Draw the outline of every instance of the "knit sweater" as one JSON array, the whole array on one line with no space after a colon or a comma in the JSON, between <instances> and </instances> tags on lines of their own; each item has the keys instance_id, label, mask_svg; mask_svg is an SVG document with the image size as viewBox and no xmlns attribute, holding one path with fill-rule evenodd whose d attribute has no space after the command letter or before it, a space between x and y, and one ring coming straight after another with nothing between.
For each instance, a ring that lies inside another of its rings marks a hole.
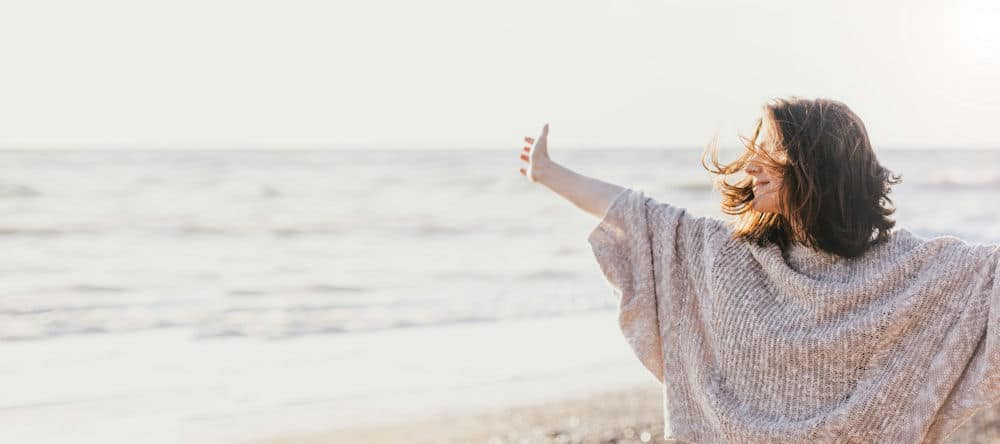
<instances>
[{"instance_id":1,"label":"knit sweater","mask_svg":"<svg viewBox=\"0 0 1000 444\"><path fill-rule=\"evenodd\" d=\"M701 443L736 442L869 442L902 443L939 442L979 410L1000 402L1000 246L972 245L952 236L925 239L900 228L892 232L889 240L872 247L859 258L843 258L796 244L785 252L773 243L763 247L732 237L732 229L721 219L693 216L684 209L654 200L640 191L626 189L618 195L588 239L601 271L618 299L619 325L626 341L641 363L663 384L665 438Z\"/></svg>"}]
</instances>

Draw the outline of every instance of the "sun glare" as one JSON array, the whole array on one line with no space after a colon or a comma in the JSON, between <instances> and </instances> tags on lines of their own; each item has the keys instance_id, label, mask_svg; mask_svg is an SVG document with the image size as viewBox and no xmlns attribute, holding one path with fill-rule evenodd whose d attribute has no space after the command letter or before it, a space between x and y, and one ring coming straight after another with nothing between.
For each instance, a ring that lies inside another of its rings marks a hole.
<instances>
[{"instance_id":1,"label":"sun glare","mask_svg":"<svg viewBox=\"0 0 1000 444\"><path fill-rule=\"evenodd\" d=\"M988 0L969 0L960 3L960 21L962 41L966 47L981 56L1000 59L1000 2Z\"/></svg>"}]
</instances>

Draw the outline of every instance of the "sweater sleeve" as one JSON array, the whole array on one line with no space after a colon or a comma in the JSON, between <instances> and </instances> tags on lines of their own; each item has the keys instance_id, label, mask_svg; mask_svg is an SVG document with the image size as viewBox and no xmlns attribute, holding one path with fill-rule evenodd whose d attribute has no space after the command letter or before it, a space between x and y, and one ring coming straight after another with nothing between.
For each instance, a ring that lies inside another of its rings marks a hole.
<instances>
[{"instance_id":1,"label":"sweater sleeve","mask_svg":"<svg viewBox=\"0 0 1000 444\"><path fill-rule=\"evenodd\" d=\"M927 438L934 440L951 433L978 412L1000 402L1000 245L993 248L984 265L978 269L973 279L972 292L963 307L956 325L963 330L963 336L971 339L969 346L973 348L972 354L952 391L948 396L938 413L938 418Z\"/></svg>"},{"instance_id":2,"label":"sweater sleeve","mask_svg":"<svg viewBox=\"0 0 1000 444\"><path fill-rule=\"evenodd\" d=\"M664 379L663 337L674 314L665 309L679 298L689 298L706 288L707 269L713 250L731 234L721 220L704 217L694 217L684 209L646 197L643 192L625 188L615 199L600 222L587 237L600 268L618 300L619 326L629 346L644 366L662 383Z\"/></svg>"}]
</instances>

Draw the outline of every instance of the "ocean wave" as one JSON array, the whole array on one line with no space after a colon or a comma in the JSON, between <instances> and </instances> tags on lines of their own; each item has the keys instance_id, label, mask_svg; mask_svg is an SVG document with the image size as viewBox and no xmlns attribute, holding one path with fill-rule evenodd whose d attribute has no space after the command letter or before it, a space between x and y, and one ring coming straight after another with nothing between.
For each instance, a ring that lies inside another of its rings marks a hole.
<instances>
[{"instance_id":1,"label":"ocean wave","mask_svg":"<svg viewBox=\"0 0 1000 444\"><path fill-rule=\"evenodd\" d=\"M21 237L36 237L47 238L71 235L90 235L103 233L100 229L85 227L64 227L60 228L46 227L29 227L7 226L0 226L0 236Z\"/></svg>"},{"instance_id":2,"label":"ocean wave","mask_svg":"<svg viewBox=\"0 0 1000 444\"><path fill-rule=\"evenodd\" d=\"M562 280L571 279L579 276L579 273L572 271L546 270L532 272L525 275L520 279L525 280Z\"/></svg>"},{"instance_id":3,"label":"ocean wave","mask_svg":"<svg viewBox=\"0 0 1000 444\"><path fill-rule=\"evenodd\" d=\"M264 333L236 327L203 329L197 331L193 334L194 339L202 340L206 340L230 338L259 338L271 340L283 340L296 338L309 335L330 334L338 334L347 333L348 331L342 327L332 326L325 326L316 328L310 328L303 330L299 330L291 329L283 331Z\"/></svg>"},{"instance_id":4,"label":"ocean wave","mask_svg":"<svg viewBox=\"0 0 1000 444\"><path fill-rule=\"evenodd\" d=\"M279 339L289 338L313 334L348 333L383 331L397 329L407 329L470 324L477 324L508 321L569 316L598 311L607 311L612 306L596 306L567 311L563 310L542 311L506 316L492 315L488 316L482 315L469 315L446 318L420 319L400 319L382 324L369 326L361 328L351 328L326 325L321 328L312 328L301 324L294 331L287 331L272 338Z\"/></svg>"},{"instance_id":5,"label":"ocean wave","mask_svg":"<svg viewBox=\"0 0 1000 444\"><path fill-rule=\"evenodd\" d=\"M85 283L73 284L53 286L44 286L32 288L22 291L27 294L97 294L106 293L125 293L133 290L132 288L123 286L106 285Z\"/></svg>"},{"instance_id":6,"label":"ocean wave","mask_svg":"<svg viewBox=\"0 0 1000 444\"><path fill-rule=\"evenodd\" d=\"M932 178L926 181L914 183L918 186L925 188L932 188L952 190L965 189L993 189L1000 188L1000 176L986 177L976 177L974 176L966 177L944 176L946 177ZM907 183L904 178L904 184Z\"/></svg>"},{"instance_id":7,"label":"ocean wave","mask_svg":"<svg viewBox=\"0 0 1000 444\"><path fill-rule=\"evenodd\" d=\"M68 287L68 290L75 292L90 293L101 293L114 292L114 293L131 291L129 288L118 286L97 285L91 284L79 284Z\"/></svg>"},{"instance_id":8,"label":"ocean wave","mask_svg":"<svg viewBox=\"0 0 1000 444\"><path fill-rule=\"evenodd\" d=\"M205 326L195 332L194 337L198 339L211 339L231 337L250 337L274 340L285 340L308 336L335 334L345 334L425 327L460 324L494 322L499 320L495 317L473 317L456 318L429 322L402 320L381 325L358 328L351 328L346 326L326 323L309 324L303 323L296 323L285 325L278 329L272 329L268 331L249 325L219 325Z\"/></svg>"},{"instance_id":9,"label":"ocean wave","mask_svg":"<svg viewBox=\"0 0 1000 444\"><path fill-rule=\"evenodd\" d=\"M472 269L467 269L465 270L449 270L438 272L434 274L437 278L447 280L457 279L474 280L500 280L505 279L507 275L503 274Z\"/></svg>"},{"instance_id":10,"label":"ocean wave","mask_svg":"<svg viewBox=\"0 0 1000 444\"><path fill-rule=\"evenodd\" d=\"M462 227L445 225L431 222L433 223L425 223L414 226L410 231L414 235L424 236L428 235L435 236L451 236L471 234L475 233L479 230L473 227Z\"/></svg>"},{"instance_id":11,"label":"ocean wave","mask_svg":"<svg viewBox=\"0 0 1000 444\"><path fill-rule=\"evenodd\" d=\"M284 195L278 188L271 186L261 186L259 193L259 197L269 199L278 198Z\"/></svg>"},{"instance_id":12,"label":"ocean wave","mask_svg":"<svg viewBox=\"0 0 1000 444\"><path fill-rule=\"evenodd\" d=\"M21 316L30 316L53 313L60 313L67 312L69 313L82 312L93 310L124 309L135 307L135 304L123 303L115 304L94 304L76 305L54 306L29 307L0 309L0 315Z\"/></svg>"},{"instance_id":13,"label":"ocean wave","mask_svg":"<svg viewBox=\"0 0 1000 444\"><path fill-rule=\"evenodd\" d=\"M312 304L305 304L281 307L281 311L288 313L306 313L327 311L349 309L359 309L367 307L367 304L349 303L316 303Z\"/></svg>"},{"instance_id":14,"label":"ocean wave","mask_svg":"<svg viewBox=\"0 0 1000 444\"><path fill-rule=\"evenodd\" d=\"M346 304L307 304L293 307L254 307L237 308L216 312L212 317L198 316L187 321L155 317L143 322L122 322L118 319L109 318L102 321L82 320L72 317L42 323L26 322L10 309L0 312L0 339L6 341L40 340L83 334L115 334L154 330L183 328L190 331L193 339L246 338L258 338L272 340L283 340L314 335L337 334L348 334L403 329L510 321L514 320L564 316L612 309L611 305L594 306L572 310L547 310L516 314L436 316L388 319L383 322L361 324L310 314L351 307ZM267 317L265 322L249 321L248 314L251 319L256 314ZM288 314L276 322L273 315ZM67 311L63 308L52 311ZM41 315L44 309L37 309Z\"/></svg>"},{"instance_id":15,"label":"ocean wave","mask_svg":"<svg viewBox=\"0 0 1000 444\"><path fill-rule=\"evenodd\" d=\"M341 286L330 284L315 284L304 287L303 289L309 292L328 293L359 293L369 291L370 289L364 287L348 286Z\"/></svg>"},{"instance_id":16,"label":"ocean wave","mask_svg":"<svg viewBox=\"0 0 1000 444\"><path fill-rule=\"evenodd\" d=\"M714 186L712 182L688 182L684 183L672 185L672 188L683 191L714 191Z\"/></svg>"},{"instance_id":17,"label":"ocean wave","mask_svg":"<svg viewBox=\"0 0 1000 444\"><path fill-rule=\"evenodd\" d=\"M326 225L314 226L295 226L271 228L263 227L257 227L233 224L227 225L187 224L183 225L165 228L168 232L187 237L242 237L267 233L280 238L306 236L325 236L343 234L345 229L339 226Z\"/></svg>"},{"instance_id":18,"label":"ocean wave","mask_svg":"<svg viewBox=\"0 0 1000 444\"><path fill-rule=\"evenodd\" d=\"M59 274L67 272L69 268L41 267L25 267L19 268L0 269L0 274L19 275L44 274Z\"/></svg>"},{"instance_id":19,"label":"ocean wave","mask_svg":"<svg viewBox=\"0 0 1000 444\"><path fill-rule=\"evenodd\" d=\"M222 338L245 337L250 336L247 331L231 328L226 329L222 329L202 331L198 331L194 336L195 339L217 339Z\"/></svg>"},{"instance_id":20,"label":"ocean wave","mask_svg":"<svg viewBox=\"0 0 1000 444\"><path fill-rule=\"evenodd\" d=\"M298 287L290 287L273 289L258 289L240 288L228 290L226 294L229 296L240 297L258 297L288 293L312 293L331 294L354 293L361 293L370 291L370 288L354 286L343 286L331 284L314 284Z\"/></svg>"},{"instance_id":21,"label":"ocean wave","mask_svg":"<svg viewBox=\"0 0 1000 444\"><path fill-rule=\"evenodd\" d=\"M244 289L234 289L226 291L228 296L243 297L251 297L266 296L272 293L266 290Z\"/></svg>"},{"instance_id":22,"label":"ocean wave","mask_svg":"<svg viewBox=\"0 0 1000 444\"><path fill-rule=\"evenodd\" d=\"M69 336L103 334L114 334L131 333L144 331L190 327L196 326L195 322L182 322L166 319L151 319L147 322L135 323L137 322L120 323L108 321L96 323L92 320L61 319L57 320L47 320L43 323L35 322L25 322L15 315L3 315L0 319L0 325L4 325L0 330L0 341L16 342L21 341L37 341Z\"/></svg>"},{"instance_id":23,"label":"ocean wave","mask_svg":"<svg viewBox=\"0 0 1000 444\"><path fill-rule=\"evenodd\" d=\"M367 304L335 303L317 303L313 304L292 305L274 306L251 306L233 307L222 309L217 313L221 315L234 314L269 314L292 313L310 313L337 310L366 308Z\"/></svg>"},{"instance_id":24,"label":"ocean wave","mask_svg":"<svg viewBox=\"0 0 1000 444\"><path fill-rule=\"evenodd\" d=\"M597 311L608 311L613 306L605 304L601 306L594 306L572 310L548 310L510 315L482 315L470 314L450 317L400 318L379 323L371 323L362 325L339 322L323 318L313 321L308 318L291 318L293 322L264 326L241 319L238 325L224 317L200 324L194 337L206 339L229 337L256 337L274 340L282 340L314 335L363 333L381 331L467 324L475 324L516 320L567 316ZM316 307L299 306L300 310L288 311L284 308L276 307L270 311L285 311L286 313L300 315L317 311L307 309ZM268 310L260 309L261 315Z\"/></svg>"},{"instance_id":25,"label":"ocean wave","mask_svg":"<svg viewBox=\"0 0 1000 444\"><path fill-rule=\"evenodd\" d=\"M68 327L52 328L37 332L5 332L0 335L0 340L12 342L33 341L52 339L60 337L93 334L99 334L112 333L109 330L98 326L78 326L74 327Z\"/></svg>"},{"instance_id":26,"label":"ocean wave","mask_svg":"<svg viewBox=\"0 0 1000 444\"><path fill-rule=\"evenodd\" d=\"M25 185L9 183L6 184L0 183L0 198L34 198L42 195L42 193L38 190Z\"/></svg>"},{"instance_id":27,"label":"ocean wave","mask_svg":"<svg viewBox=\"0 0 1000 444\"><path fill-rule=\"evenodd\" d=\"M274 228L270 230L271 234L278 237L292 237L316 235L322 236L335 235L344 233L345 229L339 226L325 225L318 225L320 226L284 227Z\"/></svg>"},{"instance_id":28,"label":"ocean wave","mask_svg":"<svg viewBox=\"0 0 1000 444\"><path fill-rule=\"evenodd\" d=\"M181 235L192 236L214 235L219 236L233 236L239 234L239 230L234 228L222 226L194 225L184 225L176 228L176 232Z\"/></svg>"}]
</instances>

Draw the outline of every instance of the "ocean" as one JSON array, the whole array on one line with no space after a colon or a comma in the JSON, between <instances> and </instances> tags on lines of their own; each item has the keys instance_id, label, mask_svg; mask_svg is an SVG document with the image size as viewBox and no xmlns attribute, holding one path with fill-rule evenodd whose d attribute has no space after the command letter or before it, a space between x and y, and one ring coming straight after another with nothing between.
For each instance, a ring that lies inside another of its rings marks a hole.
<instances>
[{"instance_id":1,"label":"ocean","mask_svg":"<svg viewBox=\"0 0 1000 444\"><path fill-rule=\"evenodd\" d=\"M183 329L198 337L254 336L278 339L315 334L348 334L358 331L554 315L613 307L584 239L597 220L517 173L517 151L275 151L0 151L0 243L5 254L0 257L0 340L39 340L68 335L119 333L155 329ZM880 152L881 163L905 177L893 192L898 224L924 236L954 235L974 243L1000 240L1000 151L913 150ZM558 160L582 173L643 190L652 197L686 207L693 213L723 218L708 175L700 168L697 151L607 151L556 153Z\"/></svg>"},{"instance_id":2,"label":"ocean","mask_svg":"<svg viewBox=\"0 0 1000 444\"><path fill-rule=\"evenodd\" d=\"M519 393L544 397L548 378L563 371L606 365L623 370L603 373L604 385L647 377L614 336L614 301L585 240L599 220L519 174L518 146L510 150L411 150L1 151L0 160L0 355L7 363L0 371L5 399L0 406L0 422L18 421L9 438L58 442L80 428L56 433L48 417L83 427L102 439L114 441L124 411L133 412L135 429L187 429L182 435L160 434L164 441L237 439L221 430L239 429L273 433L354 424L406 390L423 387L410 395L413 406L428 405L425 395L458 386L479 390L485 383L481 376L493 369L489 381L529 380L532 385ZM973 243L1000 243L1000 150L880 150L881 163L904 178L892 191L898 225L924 237L952 235ZM635 189L698 214L724 218L697 149L553 151L553 158L578 172ZM590 334L589 342L615 349L565 368L567 360L537 367L561 345L524 334L498 339L517 331L547 332L544 322L562 322L558 335L574 324L570 338ZM402 364L424 376L408 380L395 373L368 373L375 366L396 366L369 345L422 350ZM448 338L480 334L495 338L492 348L459 357L448 353L464 346ZM309 421L275 421L282 411L313 404ZM155 375L160 379L123 379L122 370ZM439 407L467 405L453 397L441 397ZM500 389L491 395L499 404L512 395ZM433 354L435 364L421 367L418 361ZM510 358L499 363L490 359L500 353ZM497 351L513 341L520 348ZM75 379L90 374L97 382ZM589 380L577 379L581 391Z\"/></svg>"}]
</instances>

